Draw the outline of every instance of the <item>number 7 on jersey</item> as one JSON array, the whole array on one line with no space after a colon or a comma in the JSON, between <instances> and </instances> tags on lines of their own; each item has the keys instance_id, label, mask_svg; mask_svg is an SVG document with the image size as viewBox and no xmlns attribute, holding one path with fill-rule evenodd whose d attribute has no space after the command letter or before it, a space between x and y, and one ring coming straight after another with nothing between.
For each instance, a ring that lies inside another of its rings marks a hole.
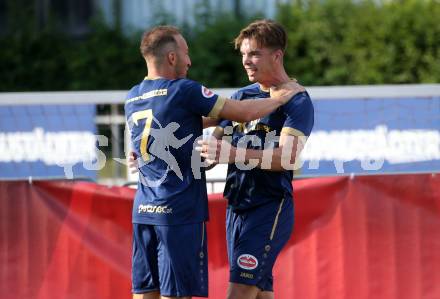
<instances>
[{"instance_id":1,"label":"number 7 on jersey","mask_svg":"<svg viewBox=\"0 0 440 299\"><path fill-rule=\"evenodd\" d=\"M149 155L147 152L147 145L148 139L150 132L153 116L153 112L152 109L147 109L149 110L144 110L136 112L132 114L132 119L135 125L138 126L138 121L142 119L146 119L144 128L142 133L140 149L141 154L144 161L148 161L149 159Z\"/></svg>"}]
</instances>

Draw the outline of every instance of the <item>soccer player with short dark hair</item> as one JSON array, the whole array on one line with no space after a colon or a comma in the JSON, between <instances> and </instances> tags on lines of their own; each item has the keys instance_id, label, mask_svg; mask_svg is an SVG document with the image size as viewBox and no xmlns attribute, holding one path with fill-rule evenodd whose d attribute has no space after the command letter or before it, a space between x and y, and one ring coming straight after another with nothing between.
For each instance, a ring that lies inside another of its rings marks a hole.
<instances>
[{"instance_id":1,"label":"soccer player with short dark hair","mask_svg":"<svg viewBox=\"0 0 440 299\"><path fill-rule=\"evenodd\" d=\"M144 80L129 91L125 103L125 115L130 128L131 141L135 155L139 158L138 164L141 179L135 197L132 216L133 228L132 283L133 298L189 298L193 296L207 297L208 291L206 237L205 222L208 218L206 183L203 169L201 179L196 178L191 167L194 141L202 134L203 122L201 117L224 118L239 121L248 121L262 117L278 108L290 99L293 93L304 90L297 84L288 84L284 90L275 91L273 97L256 103L252 100L236 101L220 97L198 83L185 78L191 63L189 56L187 43L177 28L169 26L159 26L145 33L142 38L140 49L148 67L148 75Z\"/></svg>"},{"instance_id":2,"label":"soccer player with short dark hair","mask_svg":"<svg viewBox=\"0 0 440 299\"><path fill-rule=\"evenodd\" d=\"M268 115L252 122L237 122L223 121L213 134L218 138L222 138L224 128L232 126L231 146L224 141L202 142L202 156L212 161L223 163L229 163L224 196L228 201L226 230L230 271L230 282L227 299L274 299L272 269L279 253L290 237L294 220L292 194L292 184L294 164L307 139L311 132L314 122L314 109L308 93L304 91L295 95L292 100ZM242 88L233 94L232 98L241 101L246 98L254 98L256 103L269 95L269 87L280 85L290 80L284 68L283 58L287 42L286 32L280 24L270 20L260 20L252 23L242 30L235 40L235 47L241 51L243 65L252 84ZM219 155L221 149L226 147L230 148L229 156L223 157ZM251 169L244 167L242 163L248 163L255 167ZM273 136L280 136L278 140Z\"/></svg>"}]
</instances>

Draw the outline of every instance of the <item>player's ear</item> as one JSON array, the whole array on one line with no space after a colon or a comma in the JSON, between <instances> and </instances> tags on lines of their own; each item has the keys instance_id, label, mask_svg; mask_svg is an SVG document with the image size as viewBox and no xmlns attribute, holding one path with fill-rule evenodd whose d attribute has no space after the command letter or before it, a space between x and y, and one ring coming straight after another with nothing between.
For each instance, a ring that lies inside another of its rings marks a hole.
<instances>
[{"instance_id":1,"label":"player's ear","mask_svg":"<svg viewBox=\"0 0 440 299\"><path fill-rule=\"evenodd\" d=\"M284 53L283 52L281 49L278 49L274 51L274 61L277 62L282 62Z\"/></svg>"},{"instance_id":2,"label":"player's ear","mask_svg":"<svg viewBox=\"0 0 440 299\"><path fill-rule=\"evenodd\" d=\"M176 64L177 56L176 52L175 51L171 51L167 53L167 58L168 64L174 66Z\"/></svg>"}]
</instances>

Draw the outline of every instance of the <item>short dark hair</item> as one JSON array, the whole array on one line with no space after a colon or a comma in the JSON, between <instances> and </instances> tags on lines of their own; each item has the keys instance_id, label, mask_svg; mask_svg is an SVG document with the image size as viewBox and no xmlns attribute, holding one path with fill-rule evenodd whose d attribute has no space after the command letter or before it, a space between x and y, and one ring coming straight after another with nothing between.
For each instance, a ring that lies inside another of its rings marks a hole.
<instances>
[{"instance_id":1,"label":"short dark hair","mask_svg":"<svg viewBox=\"0 0 440 299\"><path fill-rule=\"evenodd\" d=\"M158 59L162 58L164 50L168 44L173 44L176 48L177 43L174 36L181 34L178 28L171 26L157 26L150 30L145 32L142 37L140 48L140 52L144 58L151 57Z\"/></svg>"},{"instance_id":2,"label":"short dark hair","mask_svg":"<svg viewBox=\"0 0 440 299\"><path fill-rule=\"evenodd\" d=\"M272 20L266 19L258 20L253 22L246 27L240 31L239 35L234 39L235 49L239 49L244 39L254 39L257 43L259 47L267 47L273 49L280 49L284 52L286 48L287 44L287 35L285 30L282 25Z\"/></svg>"}]
</instances>

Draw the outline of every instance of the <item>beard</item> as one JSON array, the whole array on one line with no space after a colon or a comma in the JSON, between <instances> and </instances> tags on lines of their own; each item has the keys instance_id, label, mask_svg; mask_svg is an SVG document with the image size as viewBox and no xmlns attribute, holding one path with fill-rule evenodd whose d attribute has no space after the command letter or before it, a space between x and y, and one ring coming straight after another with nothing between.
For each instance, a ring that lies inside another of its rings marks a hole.
<instances>
[{"instance_id":1,"label":"beard","mask_svg":"<svg viewBox=\"0 0 440 299\"><path fill-rule=\"evenodd\" d=\"M186 78L188 69L188 65L184 63L182 59L178 58L176 65L174 70L177 78Z\"/></svg>"}]
</instances>

